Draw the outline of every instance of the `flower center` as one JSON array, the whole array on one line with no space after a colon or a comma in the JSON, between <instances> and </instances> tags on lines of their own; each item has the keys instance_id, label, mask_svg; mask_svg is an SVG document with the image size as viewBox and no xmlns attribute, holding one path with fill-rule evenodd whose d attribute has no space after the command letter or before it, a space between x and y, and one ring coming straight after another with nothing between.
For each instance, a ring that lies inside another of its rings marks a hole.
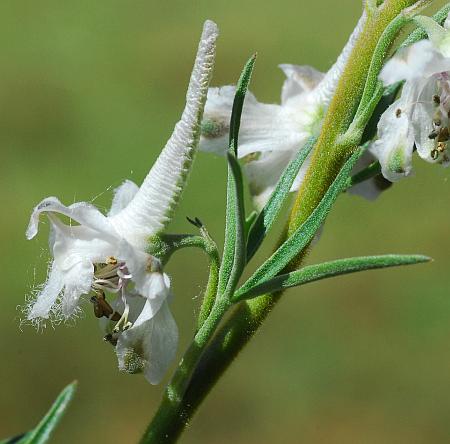
<instances>
[{"instance_id":1,"label":"flower center","mask_svg":"<svg viewBox=\"0 0 450 444\"><path fill-rule=\"evenodd\" d=\"M98 318L106 317L112 321L117 321L112 333L107 335L103 338L114 345L117 343L118 333L131 327L132 324L128 321L129 310L129 306L127 302L125 290L131 278L125 263L119 261L113 257L108 257L105 262L94 264L94 279L91 287L94 294L90 299L94 308L94 315ZM105 292L112 293L121 293L124 309L123 313L121 314L113 309L106 299Z\"/></svg>"},{"instance_id":2,"label":"flower center","mask_svg":"<svg viewBox=\"0 0 450 444\"><path fill-rule=\"evenodd\" d=\"M448 82L445 82L445 88L443 88L441 95L433 95L432 100L436 109L432 121L432 130L427 137L435 141L434 146L430 151L430 155L433 160L438 160L440 156L442 162L448 162L448 157L446 152L449 139L450 139L450 134L448 125L444 125L444 121L448 123L450 111L447 110L449 102Z\"/></svg>"}]
</instances>

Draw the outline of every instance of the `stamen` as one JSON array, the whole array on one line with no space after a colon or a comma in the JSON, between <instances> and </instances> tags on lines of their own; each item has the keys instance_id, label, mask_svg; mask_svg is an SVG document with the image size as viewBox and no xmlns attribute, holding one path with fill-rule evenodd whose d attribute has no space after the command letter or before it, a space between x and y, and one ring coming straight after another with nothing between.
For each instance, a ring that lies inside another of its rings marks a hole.
<instances>
[{"instance_id":1,"label":"stamen","mask_svg":"<svg viewBox=\"0 0 450 444\"><path fill-rule=\"evenodd\" d=\"M439 145L440 142L446 142L449 140L450 136L448 127L443 127L439 132L437 140Z\"/></svg>"},{"instance_id":2,"label":"stamen","mask_svg":"<svg viewBox=\"0 0 450 444\"><path fill-rule=\"evenodd\" d=\"M109 342L110 343L114 346L118 345L117 344L118 339L118 335L114 333L110 333L106 335L105 335L103 339L105 342Z\"/></svg>"},{"instance_id":3,"label":"stamen","mask_svg":"<svg viewBox=\"0 0 450 444\"><path fill-rule=\"evenodd\" d=\"M121 317L114 327L113 332L116 333L120 332L120 326L123 325L122 330L123 332L132 326L132 323L128 321L129 310L130 310L129 304L125 303L125 308L123 313Z\"/></svg>"},{"instance_id":4,"label":"stamen","mask_svg":"<svg viewBox=\"0 0 450 444\"><path fill-rule=\"evenodd\" d=\"M105 317L113 321L119 320L121 316L118 312L114 311L110 305L106 300L103 291L91 297L90 300L93 304L94 308L94 313L97 318Z\"/></svg>"},{"instance_id":5,"label":"stamen","mask_svg":"<svg viewBox=\"0 0 450 444\"><path fill-rule=\"evenodd\" d=\"M438 142L437 147L438 148L436 148L439 153L443 153L446 149L447 147L447 143L445 142Z\"/></svg>"},{"instance_id":6,"label":"stamen","mask_svg":"<svg viewBox=\"0 0 450 444\"><path fill-rule=\"evenodd\" d=\"M428 138L430 139L434 139L438 136L439 132L435 129L430 133L429 132Z\"/></svg>"},{"instance_id":7,"label":"stamen","mask_svg":"<svg viewBox=\"0 0 450 444\"><path fill-rule=\"evenodd\" d=\"M105 263L94 264L94 281L91 286L95 294L90 299L94 306L94 315L99 318L104 317L117 322L113 330L113 334L105 336L105 340L112 343L117 343L117 333L124 331L131 327L132 323L128 321L130 308L128 303L127 303L124 290L132 276L129 272L125 263L119 261L113 257L107 257ZM105 292L113 293L117 293L122 290L122 298L124 305L124 311L122 315L114 310L106 300L105 296Z\"/></svg>"}]
</instances>

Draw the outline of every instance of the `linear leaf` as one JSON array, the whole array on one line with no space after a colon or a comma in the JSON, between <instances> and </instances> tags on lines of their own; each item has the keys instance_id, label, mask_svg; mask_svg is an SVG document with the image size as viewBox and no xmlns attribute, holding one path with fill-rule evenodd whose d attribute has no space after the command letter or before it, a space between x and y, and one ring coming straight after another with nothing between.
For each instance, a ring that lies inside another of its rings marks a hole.
<instances>
[{"instance_id":1,"label":"linear leaf","mask_svg":"<svg viewBox=\"0 0 450 444\"><path fill-rule=\"evenodd\" d=\"M235 213L234 217L235 221L235 243L233 264L227 287L227 288L231 293L233 291L241 275L246 263L246 248L245 225L245 214L243 188L243 182L241 168L235 155L228 151L227 157L233 180L233 189L234 195L233 199L235 203Z\"/></svg>"},{"instance_id":2,"label":"linear leaf","mask_svg":"<svg viewBox=\"0 0 450 444\"><path fill-rule=\"evenodd\" d=\"M414 30L402 44L399 48L404 48L411 45L416 42L421 40L427 38L427 34L422 28L418 28ZM432 19L441 25L443 25L450 11L450 4L447 4L432 16Z\"/></svg>"},{"instance_id":3,"label":"linear leaf","mask_svg":"<svg viewBox=\"0 0 450 444\"><path fill-rule=\"evenodd\" d=\"M432 259L422 255L381 255L379 256L356 257L336 260L315 265L307 266L299 270L278 276L254 287L241 294L237 300L249 299L264 294L271 293L288 288L303 285L307 283L340 275L362 271L376 269L405 265L409 265L426 262Z\"/></svg>"},{"instance_id":4,"label":"linear leaf","mask_svg":"<svg viewBox=\"0 0 450 444\"><path fill-rule=\"evenodd\" d=\"M229 282L234 285L237 280L235 276L241 268L240 260L245 257L245 248L235 264L236 251L242 247L240 237L243 237L245 247L244 206L242 188L242 178L240 179L241 184L237 183L236 177L240 175L240 168L238 163L229 159L232 155L236 161L238 145L238 137L243 104L250 80L256 58L256 54L249 59L244 67L237 85L234 99L230 124L230 132L228 156L228 170L227 193L225 239L223 257L219 275L218 292L223 293L227 287ZM232 281L229 280L232 273L234 277Z\"/></svg>"},{"instance_id":5,"label":"linear leaf","mask_svg":"<svg viewBox=\"0 0 450 444\"><path fill-rule=\"evenodd\" d=\"M233 103L232 112L230 122L229 145L229 149L233 151L237 157L238 143L238 137L244 100L248 89L257 55L255 53L247 62L245 65L238 82Z\"/></svg>"},{"instance_id":6,"label":"linear leaf","mask_svg":"<svg viewBox=\"0 0 450 444\"><path fill-rule=\"evenodd\" d=\"M26 433L9 438L5 440L0 441L0 444L25 444L27 438L31 432L27 432L29 433Z\"/></svg>"},{"instance_id":7,"label":"linear leaf","mask_svg":"<svg viewBox=\"0 0 450 444\"><path fill-rule=\"evenodd\" d=\"M336 199L344 188L348 177L352 169L362 152L361 148L358 148L352 156L347 161L328 190L319 204L308 218L273 254L270 258L259 267L256 271L235 294L233 300L253 287L277 275L290 261L294 259L301 250L308 245L322 224Z\"/></svg>"},{"instance_id":8,"label":"linear leaf","mask_svg":"<svg viewBox=\"0 0 450 444\"><path fill-rule=\"evenodd\" d=\"M251 259L258 249L267 233L273 225L289 193L293 183L299 171L305 160L311 151L317 139L312 136L301 149L299 149L294 159L289 164L284 171L268 201L252 226L248 235L247 248L247 262Z\"/></svg>"},{"instance_id":9,"label":"linear leaf","mask_svg":"<svg viewBox=\"0 0 450 444\"><path fill-rule=\"evenodd\" d=\"M258 212L254 210L246 217L245 224L245 225L247 236L252 226L256 220L258 216Z\"/></svg>"},{"instance_id":10,"label":"linear leaf","mask_svg":"<svg viewBox=\"0 0 450 444\"><path fill-rule=\"evenodd\" d=\"M36 428L27 434L24 441L18 441L22 444L42 444L47 442L51 434L61 419L67 408L75 392L77 383L73 382L66 387L59 395L46 415L41 421Z\"/></svg>"}]
</instances>

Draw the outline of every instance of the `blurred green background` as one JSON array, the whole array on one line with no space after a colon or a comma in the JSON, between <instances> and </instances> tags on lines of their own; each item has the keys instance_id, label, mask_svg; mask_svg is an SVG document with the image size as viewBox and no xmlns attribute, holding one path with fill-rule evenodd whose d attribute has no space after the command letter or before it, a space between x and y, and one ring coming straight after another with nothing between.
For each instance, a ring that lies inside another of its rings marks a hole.
<instances>
[{"instance_id":1,"label":"blurred green background","mask_svg":"<svg viewBox=\"0 0 450 444\"><path fill-rule=\"evenodd\" d=\"M283 77L277 63L311 64L324 70L334 61L359 15L361 1L295 1L259 2L247 0L98 1L5 0L0 3L0 70L1 230L2 309L0 313L0 438L26 431L38 421L62 387L78 378L79 390L69 412L52 440L56 443L135 443L157 406L164 386L147 385L143 377L119 374L112 349L103 340L88 303L83 317L73 326L60 326L37 333L30 327L19 328L20 309L26 294L44 279L48 258L46 225L36 241L26 242L24 233L32 207L44 197L55 194L65 203L92 199L100 208L108 208L112 188L128 177L140 183L179 117L203 19L212 18L221 28L214 85L233 84L249 54L260 52L251 89L261 101L278 102ZM322 238L309 258L310 262L360 254L395 253L424 253L436 258L431 264L343 277L289 291L259 333L204 404L182 441L188 443L380 443L450 443L450 305L448 275L450 255L448 170L417 162L415 177L404 180L373 203L351 196L342 195L328 220ZM225 160L200 154L171 231L192 231L184 216L198 216L205 222L218 242L222 242L225 171ZM172 307L181 331L180 355L190 341L206 272L206 259L196 250L178 253L168 267L176 294ZM265 251L269 251L276 237L271 238Z\"/></svg>"}]
</instances>

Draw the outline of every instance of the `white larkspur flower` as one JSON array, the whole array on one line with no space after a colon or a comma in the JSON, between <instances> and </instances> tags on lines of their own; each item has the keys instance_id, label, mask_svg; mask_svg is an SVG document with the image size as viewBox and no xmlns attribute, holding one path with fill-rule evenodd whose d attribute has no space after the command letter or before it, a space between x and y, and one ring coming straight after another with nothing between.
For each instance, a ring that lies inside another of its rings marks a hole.
<instances>
[{"instance_id":1,"label":"white larkspur flower","mask_svg":"<svg viewBox=\"0 0 450 444\"><path fill-rule=\"evenodd\" d=\"M336 62L325 75L309 66L301 66L285 64L279 66L286 76L281 95L281 104L266 104L258 102L252 92L247 94L244 104L239 135L239 157L244 158L250 189L255 205L259 208L263 207L273 190L284 169L311 136L318 135L326 109L330 102L340 77L357 38L365 23L365 13L361 18ZM235 90L235 86L226 86L218 88L210 88L205 108L200 149L223 155L227 149L230 117ZM296 178L291 191L298 190L309 163L308 158Z\"/></svg>"},{"instance_id":2,"label":"white larkspur flower","mask_svg":"<svg viewBox=\"0 0 450 444\"><path fill-rule=\"evenodd\" d=\"M401 50L387 62L380 74L380 78L386 86L404 80L404 84L401 95L383 114L378 125L378 138L370 148L373 154L379 159L384 177L393 182L410 174L412 170L412 156L415 146L420 157L429 162L448 166L449 162L447 147L449 136L450 91L450 44L449 17L442 27L428 17L416 17L417 22L428 32L429 40L423 40Z\"/></svg>"},{"instance_id":3,"label":"white larkspur flower","mask_svg":"<svg viewBox=\"0 0 450 444\"><path fill-rule=\"evenodd\" d=\"M34 208L26 235L29 240L37 234L40 214L46 213L50 222L50 249L53 257L47 281L37 296L36 300L27 307L27 318L34 323L47 319L68 319L79 309L80 297L90 294L96 316L117 323L105 338L115 345L120 369L130 372L143 371L148 381L153 384L158 384L175 355L178 341L178 330L168 306L168 299L170 295L170 278L162 271L159 259L146 253L149 237L158 234L167 224L178 201L197 147L200 134L200 126L215 57L215 45L218 33L217 26L209 20L204 26L187 93L185 109L170 138L140 188L131 181L127 181L116 190L110 211L106 216L89 203L81 202L66 206L54 197L46 198ZM58 218L59 214L69 217L80 225L66 225ZM117 294L117 299L110 304L105 300L105 292Z\"/></svg>"}]
</instances>

